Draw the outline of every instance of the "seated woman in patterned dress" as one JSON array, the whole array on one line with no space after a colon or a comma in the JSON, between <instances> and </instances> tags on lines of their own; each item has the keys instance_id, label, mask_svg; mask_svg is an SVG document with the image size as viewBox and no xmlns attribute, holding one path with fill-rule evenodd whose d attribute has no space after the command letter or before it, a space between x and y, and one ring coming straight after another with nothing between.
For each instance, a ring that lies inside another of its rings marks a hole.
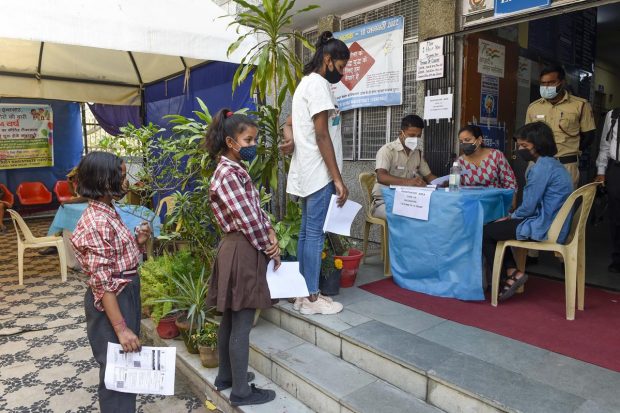
<instances>
[{"instance_id":1,"label":"seated woman in patterned dress","mask_svg":"<svg viewBox=\"0 0 620 413\"><path fill-rule=\"evenodd\" d=\"M510 189L517 190L517 184L515 175L503 153L499 150L483 147L483 135L481 130L478 126L472 125L468 125L461 128L458 135L462 154L458 160L462 170L461 181L461 185L466 186L479 186Z\"/></svg>"}]
</instances>

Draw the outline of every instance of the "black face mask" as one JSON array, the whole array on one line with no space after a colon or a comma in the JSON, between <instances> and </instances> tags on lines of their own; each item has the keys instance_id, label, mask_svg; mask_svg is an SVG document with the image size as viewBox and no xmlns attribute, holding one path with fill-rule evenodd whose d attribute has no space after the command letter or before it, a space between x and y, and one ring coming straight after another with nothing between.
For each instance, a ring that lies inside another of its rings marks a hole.
<instances>
[{"instance_id":1,"label":"black face mask","mask_svg":"<svg viewBox=\"0 0 620 413\"><path fill-rule=\"evenodd\" d=\"M517 152L518 156L522 159L527 162L530 162L535 161L536 158L534 156L529 149L519 149Z\"/></svg>"},{"instance_id":2,"label":"black face mask","mask_svg":"<svg viewBox=\"0 0 620 413\"><path fill-rule=\"evenodd\" d=\"M343 75L339 73L335 66L335 64L333 70L329 70L329 68L327 68L325 76L325 78L328 82L332 84L336 84L342 80Z\"/></svg>"},{"instance_id":3,"label":"black face mask","mask_svg":"<svg viewBox=\"0 0 620 413\"><path fill-rule=\"evenodd\" d=\"M461 143L460 145L460 149L462 150L465 155L472 155L477 149L477 145L473 143Z\"/></svg>"}]
</instances>

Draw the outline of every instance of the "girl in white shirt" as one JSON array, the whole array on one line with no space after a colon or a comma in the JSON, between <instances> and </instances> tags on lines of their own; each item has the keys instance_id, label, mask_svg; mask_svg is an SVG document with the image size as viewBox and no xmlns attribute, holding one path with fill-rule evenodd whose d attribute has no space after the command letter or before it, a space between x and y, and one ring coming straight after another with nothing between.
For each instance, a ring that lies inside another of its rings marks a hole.
<instances>
[{"instance_id":1,"label":"girl in white shirt","mask_svg":"<svg viewBox=\"0 0 620 413\"><path fill-rule=\"evenodd\" d=\"M332 90L332 85L340 82L351 53L344 42L334 38L331 32L322 32L316 45L316 51L312 59L304 68L304 76L294 93L292 105L292 125L295 144L288 177L287 192L300 197L302 205L302 222L299 236L298 255L300 270L306 281L310 296L306 298L299 298L295 301L294 308L304 314L333 314L341 312L343 305L319 294L318 282L321 269L321 258L325 237L322 230L332 194L337 194L339 207L344 204L348 196L348 190L341 177L342 163L341 117Z\"/></svg>"}]
</instances>

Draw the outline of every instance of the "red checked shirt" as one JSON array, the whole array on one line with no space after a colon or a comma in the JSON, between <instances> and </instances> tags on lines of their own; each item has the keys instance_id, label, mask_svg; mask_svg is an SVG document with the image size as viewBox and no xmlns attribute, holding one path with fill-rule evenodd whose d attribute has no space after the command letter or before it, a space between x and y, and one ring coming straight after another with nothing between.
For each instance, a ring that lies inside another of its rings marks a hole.
<instances>
[{"instance_id":1,"label":"red checked shirt","mask_svg":"<svg viewBox=\"0 0 620 413\"><path fill-rule=\"evenodd\" d=\"M130 280L126 279L112 278L112 274L117 274L123 271L133 269L137 267L141 253L135 237L125 225L114 208L104 203L90 200L89 205L83 213L70 240L75 248L76 257L86 274L90 277L88 283L94 295L95 307L100 311L104 311L101 301L105 292L111 292L118 295Z\"/></svg>"},{"instance_id":2,"label":"red checked shirt","mask_svg":"<svg viewBox=\"0 0 620 413\"><path fill-rule=\"evenodd\" d=\"M270 246L268 232L272 227L267 215L261 208L259 194L246 170L241 165L222 156L216 169L210 185L210 195L211 207L220 226L225 233L241 232L256 249L264 251Z\"/></svg>"}]
</instances>

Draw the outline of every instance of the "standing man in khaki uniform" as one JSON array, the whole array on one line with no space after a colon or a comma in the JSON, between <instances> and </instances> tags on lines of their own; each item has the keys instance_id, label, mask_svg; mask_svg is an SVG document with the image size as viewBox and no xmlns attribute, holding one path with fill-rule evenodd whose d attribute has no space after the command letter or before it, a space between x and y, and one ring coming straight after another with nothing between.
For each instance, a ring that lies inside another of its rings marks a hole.
<instances>
[{"instance_id":1,"label":"standing man in khaki uniform","mask_svg":"<svg viewBox=\"0 0 620 413\"><path fill-rule=\"evenodd\" d=\"M540 75L540 89L541 99L534 101L528 108L525 121L526 124L542 120L550 126L553 132L558 151L556 158L561 162L571 175L574 189L579 186L579 156L582 150L586 149L595 139L595 125L591 105L584 99L571 95L566 89L565 70L559 65L552 65L544 68Z\"/></svg>"},{"instance_id":2,"label":"standing man in khaki uniform","mask_svg":"<svg viewBox=\"0 0 620 413\"><path fill-rule=\"evenodd\" d=\"M376 165L377 183L372 190L373 202L371 214L377 218L386 219L386 210L381 189L389 185L412 186L425 186L436 178L432 173L422 154L421 147L421 137L424 126L423 120L418 115L408 115L401 120L401 129L399 138L392 142L385 144L378 152L376 156Z\"/></svg>"}]
</instances>

